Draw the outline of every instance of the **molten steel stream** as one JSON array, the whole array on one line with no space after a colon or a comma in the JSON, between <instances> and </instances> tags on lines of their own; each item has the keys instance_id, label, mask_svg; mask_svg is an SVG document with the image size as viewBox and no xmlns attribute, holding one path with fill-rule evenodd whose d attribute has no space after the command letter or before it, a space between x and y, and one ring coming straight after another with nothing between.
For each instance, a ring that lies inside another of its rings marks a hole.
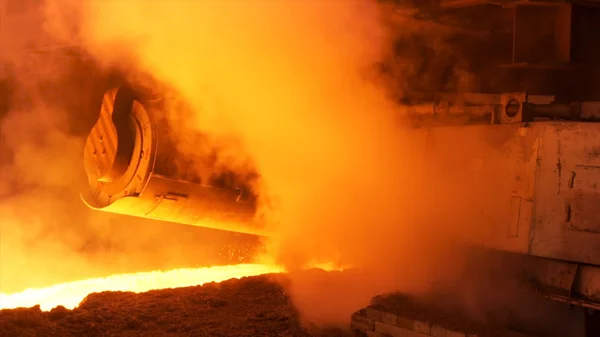
<instances>
[{"instance_id":1,"label":"molten steel stream","mask_svg":"<svg viewBox=\"0 0 600 337\"><path fill-rule=\"evenodd\" d=\"M200 285L211 282L221 282L229 279L283 272L284 268L274 265L252 264L242 264L238 265L218 266L203 268L178 269L169 271L157 271L115 275L104 278L98 278L59 284L44 288L29 289L13 294L0 293L0 309L11 309L21 307L31 307L39 304L42 310L50 310L55 307L61 305L69 309L76 308L86 296L91 293L107 291L128 291L138 293L156 289L175 288Z\"/></svg>"}]
</instances>

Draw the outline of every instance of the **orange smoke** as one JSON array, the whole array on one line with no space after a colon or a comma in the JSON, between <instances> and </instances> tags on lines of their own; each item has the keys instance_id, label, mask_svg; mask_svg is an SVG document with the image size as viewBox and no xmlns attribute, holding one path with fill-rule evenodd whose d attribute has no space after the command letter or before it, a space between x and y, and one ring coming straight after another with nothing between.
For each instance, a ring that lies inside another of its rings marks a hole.
<instances>
[{"instance_id":1,"label":"orange smoke","mask_svg":"<svg viewBox=\"0 0 600 337\"><path fill-rule=\"evenodd\" d=\"M251 237L155 221L116 216L88 209L78 196L87 183L82 158L85 138L98 117L99 102L93 100L102 96L105 73L89 58L82 58L73 50L77 43L77 20L64 20L60 17L75 19L81 7L69 7L70 1L53 2L35 1L0 0L0 280L0 292L12 293L27 288L38 288L64 282L128 272L250 262L258 240Z\"/></svg>"},{"instance_id":2,"label":"orange smoke","mask_svg":"<svg viewBox=\"0 0 600 337\"><path fill-rule=\"evenodd\" d=\"M255 164L261 177L259 192L268 220L279 240L271 243L271 252L291 270L316 261L368 266L375 271L352 280L357 284L344 284L348 298L341 307L324 308L320 319L345 321L349 313L378 292L391 290L422 291L430 286L432 280L454 269L448 244L451 230L447 227L431 229L424 225L441 218L428 205L418 180L424 168L419 161L419 144L424 141L423 135L403 128L397 123L398 108L386 95L386 90L378 85L376 65L391 48L391 36L383 20L382 8L374 1L271 1L267 0L239 1L106 0L87 2L81 12L84 18L81 39L86 49L107 65L136 64L135 71L148 72L178 90L196 111L194 118L184 123L209 135L210 139L228 153L229 166L238 167L249 159ZM309 307L332 305L317 300L328 289L294 287L292 293L299 298L310 295L316 300L298 302L304 312L310 312ZM190 156L196 155L202 144L181 143L178 150ZM52 15L71 13L65 9L50 8ZM235 146L227 140L236 139Z\"/></svg>"},{"instance_id":3,"label":"orange smoke","mask_svg":"<svg viewBox=\"0 0 600 337\"><path fill-rule=\"evenodd\" d=\"M299 266L322 255L325 261L337 257L355 262L364 258L363 253L355 248L355 241L369 236L372 222L385 227L399 219L397 203L408 200L411 188L411 169L404 158L412 157L395 122L396 109L374 82L375 64L387 50L390 39L380 20L380 9L376 3L367 1L305 1L299 2L255 1L155 1L151 3L140 1L107 1L89 3L84 39L100 59L112 64L120 61L107 51L119 46L138 61L140 69L149 72L178 89L197 111L194 120L187 123L208 134L217 142L233 136L241 140L242 147L231 159L251 157L263 179L260 192L263 199L275 200L269 223L283 240L279 248L280 257L290 264ZM198 148L198 144L180 144L180 150L192 156ZM229 144L220 144L227 149Z\"/></svg>"},{"instance_id":4,"label":"orange smoke","mask_svg":"<svg viewBox=\"0 0 600 337\"><path fill-rule=\"evenodd\" d=\"M292 278L290 292L305 315L311 315L311 308L320 307L318 318L326 322L347 321L350 312L365 304L377 293L394 290L418 292L428 289L435 281L450 279L459 265L459 252L449 243L468 232L465 227L472 225L453 210L468 204L468 194L460 180L443 175L443 169L432 169L435 160L424 166L420 149L425 140L423 133L408 130L397 122L398 106L388 99L386 88L381 87L375 66L391 49L391 33L384 24L384 12L377 2L365 0L326 1L218 0L189 1L181 0L106 0L102 1L48 1L44 29L66 44L79 44L106 68L118 66L133 77L136 72L148 72L178 91L196 111L193 119L182 121L173 116L174 125L185 125L206 133L211 141L225 152L222 165L240 169L249 161L255 164L261 179L258 187L263 209L278 240L270 243L270 253L289 270L326 261L339 265L366 266L368 271L334 285ZM195 157L203 146L186 140L177 145L184 155ZM325 295L333 288L344 295L344 301L329 301ZM135 251L125 235L121 243L127 252ZM93 236L99 232L110 237L110 231L92 230ZM98 228L106 223L96 220Z\"/></svg>"}]
</instances>

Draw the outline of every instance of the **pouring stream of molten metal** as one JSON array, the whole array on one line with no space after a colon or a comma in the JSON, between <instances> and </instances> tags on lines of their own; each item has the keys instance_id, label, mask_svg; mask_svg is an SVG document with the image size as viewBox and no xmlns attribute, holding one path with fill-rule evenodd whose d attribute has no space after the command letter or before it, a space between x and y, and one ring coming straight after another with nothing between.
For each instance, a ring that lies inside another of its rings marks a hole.
<instances>
[{"instance_id":1,"label":"pouring stream of molten metal","mask_svg":"<svg viewBox=\"0 0 600 337\"><path fill-rule=\"evenodd\" d=\"M129 291L138 293L156 289L174 288L201 285L207 283L224 281L229 279L273 273L279 273L285 271L281 266L262 264L240 264L235 265L179 269L168 271L156 271L114 275L104 278L98 278L59 284L43 288L29 289L13 294L0 293L0 309L10 309L20 307L31 307L39 304L42 310L50 310L55 307L61 305L69 309L76 308L86 296L91 293L107 291Z\"/></svg>"}]
</instances>

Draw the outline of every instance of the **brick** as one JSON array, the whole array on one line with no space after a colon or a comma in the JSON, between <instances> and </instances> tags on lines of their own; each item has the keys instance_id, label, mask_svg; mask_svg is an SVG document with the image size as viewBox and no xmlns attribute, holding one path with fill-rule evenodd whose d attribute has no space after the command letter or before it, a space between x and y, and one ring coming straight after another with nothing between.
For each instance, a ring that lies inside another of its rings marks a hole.
<instances>
[{"instance_id":1,"label":"brick","mask_svg":"<svg viewBox=\"0 0 600 337\"><path fill-rule=\"evenodd\" d=\"M377 321L381 321L382 319L382 312L378 310L371 308L366 308L366 317Z\"/></svg>"},{"instance_id":2,"label":"brick","mask_svg":"<svg viewBox=\"0 0 600 337\"><path fill-rule=\"evenodd\" d=\"M414 328L414 320L403 317L398 316L396 325L399 327L404 328L409 330L413 330Z\"/></svg>"},{"instance_id":3,"label":"brick","mask_svg":"<svg viewBox=\"0 0 600 337\"><path fill-rule=\"evenodd\" d=\"M380 333L374 331L370 331L368 332L367 333L367 337L382 337L384 336Z\"/></svg>"},{"instance_id":4,"label":"brick","mask_svg":"<svg viewBox=\"0 0 600 337\"><path fill-rule=\"evenodd\" d=\"M466 337L466 334L463 332L459 332L455 331L447 330L446 337Z\"/></svg>"},{"instance_id":5,"label":"brick","mask_svg":"<svg viewBox=\"0 0 600 337\"><path fill-rule=\"evenodd\" d=\"M447 330L444 328L438 325L431 325L431 331L430 335L433 337L447 337Z\"/></svg>"},{"instance_id":6,"label":"brick","mask_svg":"<svg viewBox=\"0 0 600 337\"><path fill-rule=\"evenodd\" d=\"M430 337L430 335L419 333L411 330L407 330L407 334L406 337Z\"/></svg>"},{"instance_id":7,"label":"brick","mask_svg":"<svg viewBox=\"0 0 600 337\"><path fill-rule=\"evenodd\" d=\"M353 335L355 337L368 337L366 333L363 331L362 330L352 329Z\"/></svg>"},{"instance_id":8,"label":"brick","mask_svg":"<svg viewBox=\"0 0 600 337\"><path fill-rule=\"evenodd\" d=\"M375 332L376 332L393 337L407 337L407 332L410 330L405 329L392 325L379 322L375 322Z\"/></svg>"},{"instance_id":9,"label":"brick","mask_svg":"<svg viewBox=\"0 0 600 337\"><path fill-rule=\"evenodd\" d=\"M413 330L416 332L421 333L426 335L430 335L431 333L431 328L429 324L429 323L415 320L414 322L414 326Z\"/></svg>"},{"instance_id":10,"label":"brick","mask_svg":"<svg viewBox=\"0 0 600 337\"><path fill-rule=\"evenodd\" d=\"M364 331L373 331L374 329L374 320L366 317L359 314L353 314L351 320L351 327L352 329L356 329Z\"/></svg>"},{"instance_id":11,"label":"brick","mask_svg":"<svg viewBox=\"0 0 600 337\"><path fill-rule=\"evenodd\" d=\"M397 316L394 314L383 312L382 313L382 322L387 324L396 325L397 323Z\"/></svg>"}]
</instances>

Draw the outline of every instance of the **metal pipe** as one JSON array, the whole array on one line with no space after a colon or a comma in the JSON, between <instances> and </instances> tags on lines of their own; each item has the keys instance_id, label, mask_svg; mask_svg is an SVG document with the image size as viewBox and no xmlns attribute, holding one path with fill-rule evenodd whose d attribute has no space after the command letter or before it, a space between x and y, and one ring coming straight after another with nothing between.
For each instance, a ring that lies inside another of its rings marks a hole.
<instances>
[{"instance_id":1,"label":"metal pipe","mask_svg":"<svg viewBox=\"0 0 600 337\"><path fill-rule=\"evenodd\" d=\"M164 127L160 127L157 116L161 113L160 106L145 98L136 91L126 88L119 88L107 92L104 96L100 117L88 136L84 154L85 169L88 176L89 189L82 193L82 199L91 209L139 217L158 219L178 223L258 235L269 235L264 223L257 219L257 208L254 199L245 195L243 189L225 188L214 187L207 182L186 181L179 178L170 168L178 158L170 146L169 136Z\"/></svg>"}]
</instances>

